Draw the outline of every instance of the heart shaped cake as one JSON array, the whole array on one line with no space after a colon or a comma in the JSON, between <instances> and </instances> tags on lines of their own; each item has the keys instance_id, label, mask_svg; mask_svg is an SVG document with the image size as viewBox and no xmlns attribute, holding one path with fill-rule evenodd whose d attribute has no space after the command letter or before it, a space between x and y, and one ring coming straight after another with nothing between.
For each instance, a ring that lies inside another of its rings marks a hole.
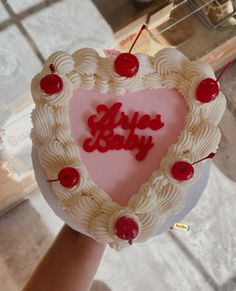
<instances>
[{"instance_id":1,"label":"heart shaped cake","mask_svg":"<svg viewBox=\"0 0 236 291\"><path fill-rule=\"evenodd\" d=\"M135 58L127 61L132 67L135 62L135 70L127 71L127 66L120 65L117 59L102 57L93 49L85 48L75 52L72 56L64 52L56 52L49 57L40 74L36 75L32 81L32 94L36 106L32 114L33 129L31 134L34 148L37 148L40 163L46 174L61 208L67 212L80 230L101 243L105 243L116 249L121 249L133 243L148 240L165 221L168 216L179 212L183 206L187 189L198 180L201 173L202 163L195 163L206 157L212 157L217 150L221 135L218 124L224 112L226 101L224 96L220 91L213 71L209 65L201 61L190 61L176 49L167 48L161 50L153 57L143 54L131 55Z\"/></svg>"}]
</instances>

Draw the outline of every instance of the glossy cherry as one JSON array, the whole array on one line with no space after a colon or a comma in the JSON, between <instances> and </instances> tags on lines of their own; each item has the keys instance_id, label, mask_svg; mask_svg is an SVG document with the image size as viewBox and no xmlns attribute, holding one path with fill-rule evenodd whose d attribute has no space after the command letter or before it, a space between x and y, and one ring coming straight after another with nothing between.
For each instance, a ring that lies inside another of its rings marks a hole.
<instances>
[{"instance_id":1,"label":"glossy cherry","mask_svg":"<svg viewBox=\"0 0 236 291\"><path fill-rule=\"evenodd\" d=\"M194 169L193 165L202 161L206 159L213 158L215 155L215 153L210 153L208 156L201 159L191 164L189 162L183 161L178 161L173 164L171 168L171 173L174 179L175 179L179 181L184 181L188 180L192 178L194 174Z\"/></svg>"},{"instance_id":2,"label":"glossy cherry","mask_svg":"<svg viewBox=\"0 0 236 291\"><path fill-rule=\"evenodd\" d=\"M62 80L55 72L54 66L52 64L49 66L52 74L49 74L42 78L40 82L40 86L41 90L50 95L58 93L62 90L63 86L63 84Z\"/></svg>"},{"instance_id":3,"label":"glossy cherry","mask_svg":"<svg viewBox=\"0 0 236 291\"><path fill-rule=\"evenodd\" d=\"M59 181L62 186L66 188L71 188L75 186L79 183L80 179L80 175L77 169L73 167L66 167L60 170L58 175L58 179L48 180L46 181L50 182L54 182Z\"/></svg>"},{"instance_id":4,"label":"glossy cherry","mask_svg":"<svg viewBox=\"0 0 236 291\"><path fill-rule=\"evenodd\" d=\"M139 62L136 56L130 53L122 53L115 59L114 64L114 66L115 72L121 76L128 77L132 77L136 75L138 71L139 67Z\"/></svg>"},{"instance_id":5,"label":"glossy cherry","mask_svg":"<svg viewBox=\"0 0 236 291\"><path fill-rule=\"evenodd\" d=\"M207 78L203 80L202 80L197 87L196 92L196 99L201 102L203 103L207 103L213 100L218 96L219 92L219 87L217 81L211 78Z\"/></svg>"},{"instance_id":6,"label":"glossy cherry","mask_svg":"<svg viewBox=\"0 0 236 291\"><path fill-rule=\"evenodd\" d=\"M61 185L66 188L71 188L78 184L80 179L80 175L77 169L76 169L72 167L68 167L61 169L58 175L58 179L59 179Z\"/></svg>"},{"instance_id":7,"label":"glossy cherry","mask_svg":"<svg viewBox=\"0 0 236 291\"><path fill-rule=\"evenodd\" d=\"M118 238L122 239L123 240L128 240L129 244L132 244L133 239L138 235L139 229L137 222L132 218L127 216L122 216L117 219L117 220L114 227L114 231Z\"/></svg>"},{"instance_id":8,"label":"glossy cherry","mask_svg":"<svg viewBox=\"0 0 236 291\"><path fill-rule=\"evenodd\" d=\"M188 180L192 178L194 174L194 170L193 166L189 163L185 161L176 161L178 162L174 163L171 169L171 173L174 178L175 179L179 181L184 181Z\"/></svg>"},{"instance_id":9,"label":"glossy cherry","mask_svg":"<svg viewBox=\"0 0 236 291\"><path fill-rule=\"evenodd\" d=\"M136 56L132 54L131 53L132 50L135 44L143 30L147 28L145 27L147 26L143 25L140 30L133 43L128 53L122 53L117 56L114 62L114 68L115 72L121 76L128 77L128 78L132 77L136 75L139 69L139 62Z\"/></svg>"},{"instance_id":10,"label":"glossy cherry","mask_svg":"<svg viewBox=\"0 0 236 291\"><path fill-rule=\"evenodd\" d=\"M215 80L211 78L207 78L202 80L198 85L196 89L195 95L197 100L203 103L207 103L214 100L219 94L219 87L218 82L221 77L228 68L228 67L232 65L232 62L229 62L223 69L217 79Z\"/></svg>"}]
</instances>

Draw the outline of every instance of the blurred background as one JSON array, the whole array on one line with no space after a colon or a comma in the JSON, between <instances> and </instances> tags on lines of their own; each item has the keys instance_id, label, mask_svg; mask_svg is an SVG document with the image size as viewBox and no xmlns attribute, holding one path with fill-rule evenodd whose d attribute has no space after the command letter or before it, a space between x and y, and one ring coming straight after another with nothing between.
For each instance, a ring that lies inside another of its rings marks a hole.
<instances>
[{"instance_id":1,"label":"blurred background","mask_svg":"<svg viewBox=\"0 0 236 291\"><path fill-rule=\"evenodd\" d=\"M101 55L104 49L128 50L141 26L145 23L148 27L148 31L144 31L134 48L134 52L144 52L152 56L163 47L176 47L192 60L201 59L211 64L216 73L229 61L236 57L236 0L224 0L215 1L205 0L174 1L162 0L121 0L117 1L103 0L1 0L0 5L0 287L1 291L15 291L21 288L55 237L62 225L62 221L56 217L43 199L37 187L34 177L31 160L31 141L29 137L31 126L30 114L34 106L31 98L30 85L32 77L39 72L46 58L55 50L64 50L70 53L82 47L91 47L97 49ZM120 253L107 249L91 290L139 291L200 290L208 291L215 290L230 291L236 290L236 239L234 232L236 217L234 207L236 200L236 157L235 153L236 135L236 64L234 63L221 79L221 89L227 97L227 109L221 122L222 138L219 150L212 164L210 179L204 194L197 206L183 221L190 225L190 231L172 230L141 245L137 245Z\"/></svg>"}]
</instances>

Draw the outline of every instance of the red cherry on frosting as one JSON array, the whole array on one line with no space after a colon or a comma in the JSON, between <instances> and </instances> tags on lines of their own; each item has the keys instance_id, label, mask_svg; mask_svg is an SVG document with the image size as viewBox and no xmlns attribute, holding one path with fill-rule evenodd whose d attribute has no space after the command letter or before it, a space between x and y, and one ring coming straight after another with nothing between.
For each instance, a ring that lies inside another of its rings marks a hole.
<instances>
[{"instance_id":1,"label":"red cherry on frosting","mask_svg":"<svg viewBox=\"0 0 236 291\"><path fill-rule=\"evenodd\" d=\"M194 174L194 170L193 165L194 165L204 160L208 159L212 159L215 155L216 154L212 152L207 156L191 164L185 161L178 161L173 164L171 168L171 173L174 178L179 181L184 181L188 180L192 178Z\"/></svg>"},{"instance_id":2,"label":"red cherry on frosting","mask_svg":"<svg viewBox=\"0 0 236 291\"><path fill-rule=\"evenodd\" d=\"M126 216L122 216L117 219L117 220L114 227L115 235L116 233L117 237L123 240L128 240L129 243L132 244L132 240L138 235L139 229L137 222L132 218Z\"/></svg>"},{"instance_id":3,"label":"red cherry on frosting","mask_svg":"<svg viewBox=\"0 0 236 291\"><path fill-rule=\"evenodd\" d=\"M80 179L80 175L77 169L76 169L72 167L67 167L62 169L61 169L58 175L58 179L61 185L66 188L71 188L78 184Z\"/></svg>"},{"instance_id":4,"label":"red cherry on frosting","mask_svg":"<svg viewBox=\"0 0 236 291\"><path fill-rule=\"evenodd\" d=\"M136 56L132 54L131 53L132 50L140 35L145 28L146 30L146 26L144 25L143 25L140 30L133 43L128 53L122 53L117 56L114 62L114 68L115 72L121 76L128 77L132 77L136 75L138 71L139 67L139 62Z\"/></svg>"},{"instance_id":5,"label":"red cherry on frosting","mask_svg":"<svg viewBox=\"0 0 236 291\"><path fill-rule=\"evenodd\" d=\"M184 181L188 180L192 178L194 174L194 170L193 166L189 163L185 161L178 161L174 163L171 169L171 173L174 178L175 179L179 181Z\"/></svg>"},{"instance_id":6,"label":"red cherry on frosting","mask_svg":"<svg viewBox=\"0 0 236 291\"><path fill-rule=\"evenodd\" d=\"M138 71L139 67L139 62L136 56L130 53L120 53L122 54L118 55L114 62L114 66L115 72L121 76L128 77L132 77L136 75Z\"/></svg>"},{"instance_id":7,"label":"red cherry on frosting","mask_svg":"<svg viewBox=\"0 0 236 291\"><path fill-rule=\"evenodd\" d=\"M228 62L223 68L216 80L209 78L203 79L198 85L196 89L195 96L196 94L196 99L203 103L207 103L215 99L219 94L219 89L218 82L219 80L227 69L232 65L232 62Z\"/></svg>"},{"instance_id":8,"label":"red cherry on frosting","mask_svg":"<svg viewBox=\"0 0 236 291\"><path fill-rule=\"evenodd\" d=\"M213 100L218 96L219 92L219 87L217 81L211 78L207 78L203 80L202 80L197 87L196 92L196 99L203 103L207 103Z\"/></svg>"},{"instance_id":9,"label":"red cherry on frosting","mask_svg":"<svg viewBox=\"0 0 236 291\"><path fill-rule=\"evenodd\" d=\"M77 169L76 169L73 167L66 167L62 169L61 169L58 175L58 178L56 179L50 179L46 181L49 182L57 182L59 181L62 186L66 188L71 188L78 184L80 180L80 174Z\"/></svg>"},{"instance_id":10,"label":"red cherry on frosting","mask_svg":"<svg viewBox=\"0 0 236 291\"><path fill-rule=\"evenodd\" d=\"M50 94L55 94L61 91L63 87L63 83L61 78L56 73L55 75L55 70L53 65L51 64L50 63L49 67L52 73L47 75L41 79L40 84L40 88L47 94L52 95Z\"/></svg>"}]
</instances>

